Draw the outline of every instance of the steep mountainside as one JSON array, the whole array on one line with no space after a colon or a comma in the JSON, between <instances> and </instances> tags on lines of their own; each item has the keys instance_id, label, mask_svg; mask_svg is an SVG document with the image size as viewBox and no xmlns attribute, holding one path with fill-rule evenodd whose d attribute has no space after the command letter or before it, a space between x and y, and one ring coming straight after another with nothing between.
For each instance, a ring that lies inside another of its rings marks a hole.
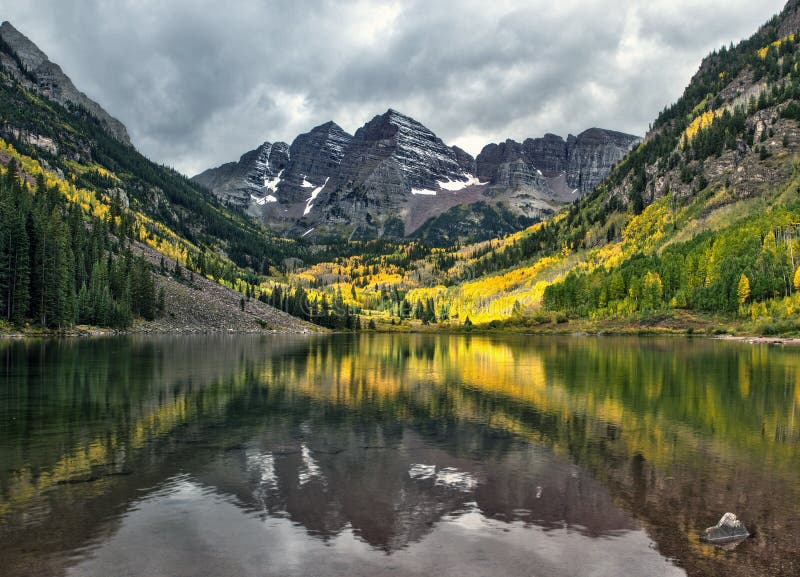
<instances>
[{"instance_id":1,"label":"steep mountainside","mask_svg":"<svg viewBox=\"0 0 800 577\"><path fill-rule=\"evenodd\" d=\"M273 229L322 241L345 237L351 239L402 238L414 235L438 244L495 236L522 228L592 189L640 139L627 135L594 128L566 141L553 135L519 144L512 141L486 147L477 160L458 147L448 147L432 131L413 119L392 109L366 123L352 138L331 122L297 138L291 148L285 174L275 169L264 179L254 153L247 153L239 162L209 170L193 178L219 196L247 209L260 216ZM306 166L297 156L320 157L316 167Z\"/></svg>"},{"instance_id":2,"label":"steep mountainside","mask_svg":"<svg viewBox=\"0 0 800 577\"><path fill-rule=\"evenodd\" d=\"M5 71L26 88L69 109L85 110L100 122L109 133L124 144L130 144L127 130L121 122L109 114L97 103L78 90L57 64L52 63L44 53L31 41L6 21L0 25L0 41L6 46L7 50L0 50L0 63Z\"/></svg>"},{"instance_id":3,"label":"steep mountainside","mask_svg":"<svg viewBox=\"0 0 800 577\"><path fill-rule=\"evenodd\" d=\"M136 315L154 321L156 288L166 289L161 301L162 321L180 312L186 319L165 324L174 329L199 330L226 330L225 317L238 329L262 330L266 327L306 329L307 325L267 306L244 306L265 272L275 272L287 257L303 255L295 243L276 238L246 216L209 198L206 190L171 170L148 161L127 142L126 129L76 89L70 80L33 44L6 23L0 29L0 255L0 328L32 321L46 327L67 330L76 323L128 328ZM206 281L218 283L212 291Z\"/></svg>"},{"instance_id":4,"label":"steep mountainside","mask_svg":"<svg viewBox=\"0 0 800 577\"><path fill-rule=\"evenodd\" d=\"M239 161L207 170L191 179L212 191L217 197L238 207L261 219L277 232L291 232L296 223L309 213L319 192L337 171L353 138L333 122L329 122L298 136L291 145L281 142L273 144L267 142L257 149L243 155Z\"/></svg>"},{"instance_id":5,"label":"steep mountainside","mask_svg":"<svg viewBox=\"0 0 800 577\"><path fill-rule=\"evenodd\" d=\"M244 210L253 205L258 205L271 199L270 194L274 194L278 176L287 166L289 159L289 146L282 142L273 143L265 142L255 150L245 153L238 162L231 162L214 169L210 169L194 177L194 181L213 191L218 198Z\"/></svg>"},{"instance_id":6,"label":"steep mountainside","mask_svg":"<svg viewBox=\"0 0 800 577\"><path fill-rule=\"evenodd\" d=\"M498 144L488 144L477 158L477 176L482 180L489 181L494 188L519 188L527 186L541 187L544 179L557 194L566 188L569 194L591 192L608 174L609 170L627 154L641 139L627 134L596 128L592 128L576 136L570 135L566 141L559 136L548 134L541 138L524 140L521 144L511 140Z\"/></svg>"}]
</instances>

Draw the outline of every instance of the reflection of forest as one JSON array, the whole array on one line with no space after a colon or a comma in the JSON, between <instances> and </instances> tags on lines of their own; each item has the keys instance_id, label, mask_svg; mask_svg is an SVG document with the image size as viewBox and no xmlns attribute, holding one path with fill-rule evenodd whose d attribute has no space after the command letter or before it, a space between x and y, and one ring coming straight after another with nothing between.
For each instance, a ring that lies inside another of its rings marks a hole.
<instances>
[{"instance_id":1,"label":"reflection of forest","mask_svg":"<svg viewBox=\"0 0 800 577\"><path fill-rule=\"evenodd\" d=\"M406 336L335 337L331 338L235 337L132 339L47 343L0 343L4 387L0 412L0 539L21 551L10 563L30 563L38 551L22 543L69 549L114 530L110 521L147 489L182 471L196 472L198 480L234 496L248 512L288 516L319 538L334 536L348 525L369 544L390 551L422 538L443 517L477 506L485 516L555 527L569 524L593 536L633 527L631 520L614 501L645 522L663 554L678 558L691 574L797 574L794 548L800 528L797 407L800 402L800 356L788 351L704 340L559 338L546 339ZM696 532L732 508L757 531L757 538L724 555L697 543Z\"/></svg>"}]
</instances>

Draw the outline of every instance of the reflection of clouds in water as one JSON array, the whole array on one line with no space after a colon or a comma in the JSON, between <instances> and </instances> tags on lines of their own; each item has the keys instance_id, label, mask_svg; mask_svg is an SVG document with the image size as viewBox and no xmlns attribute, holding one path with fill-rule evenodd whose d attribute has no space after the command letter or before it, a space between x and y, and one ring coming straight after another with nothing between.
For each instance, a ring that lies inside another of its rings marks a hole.
<instances>
[{"instance_id":1,"label":"reflection of clouds in water","mask_svg":"<svg viewBox=\"0 0 800 577\"><path fill-rule=\"evenodd\" d=\"M508 523L491 519L474 510L439 524L423 539L391 552L388 558L385 549L371 545L348 527L329 540L316 538L291 519L272 516L262 520L241 510L230 496L203 485L184 475L166 482L159 490L141 499L120 518L118 528L95 547L74 559L74 565L64 572L67 577L104 577L108 575L169 575L261 577L268 574L294 577L323 574L333 577L365 577L387 573L387 564L396 575L501 575L511 577L585 575L588 567L596 576L639 575L674 577L686 577L685 571L661 556L643 530L622 531L602 539L592 538L567 528L547 529L524 523Z\"/></svg>"},{"instance_id":2,"label":"reflection of clouds in water","mask_svg":"<svg viewBox=\"0 0 800 577\"><path fill-rule=\"evenodd\" d=\"M414 464L409 468L409 476L413 479L420 480L435 479L435 485L447 487L468 492L474 490L477 485L477 479L470 473L461 471L452 467L446 467L437 471L436 465Z\"/></svg>"}]
</instances>

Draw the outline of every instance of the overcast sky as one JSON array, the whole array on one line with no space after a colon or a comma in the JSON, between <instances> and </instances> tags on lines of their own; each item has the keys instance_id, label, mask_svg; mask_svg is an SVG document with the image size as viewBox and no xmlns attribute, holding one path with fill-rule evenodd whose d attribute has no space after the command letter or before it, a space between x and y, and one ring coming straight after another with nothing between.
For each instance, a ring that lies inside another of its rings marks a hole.
<instances>
[{"instance_id":1,"label":"overcast sky","mask_svg":"<svg viewBox=\"0 0 800 577\"><path fill-rule=\"evenodd\" d=\"M449 144L457 144L476 155L485 143L552 133L565 135L596 126L643 135L659 111L678 97L708 51L750 35L783 6L786 0L233 0L224 3L207 0L0 0L1 14L61 65L76 85L126 124L136 146L152 159L175 167L189 175L236 158L264 141L290 140L316 125L333 119L351 133L368 120L391 107L417 118Z\"/></svg>"}]
</instances>

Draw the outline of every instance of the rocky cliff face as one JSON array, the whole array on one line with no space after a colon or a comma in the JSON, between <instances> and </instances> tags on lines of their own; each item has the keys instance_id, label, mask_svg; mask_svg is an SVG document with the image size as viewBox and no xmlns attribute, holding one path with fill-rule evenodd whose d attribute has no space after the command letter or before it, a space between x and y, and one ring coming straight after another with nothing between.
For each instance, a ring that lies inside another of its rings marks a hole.
<instances>
[{"instance_id":1,"label":"rocky cliff face","mask_svg":"<svg viewBox=\"0 0 800 577\"><path fill-rule=\"evenodd\" d=\"M339 170L329 189L349 188L353 185L362 185L365 193L372 192L383 194L391 199L398 200L416 190L438 190L440 181L466 180L456 152L444 144L435 134L418 122L393 110L389 110L381 116L377 116L357 131L343 159ZM463 163L472 161L462 156L467 154L461 150Z\"/></svg>"},{"instance_id":2,"label":"rocky cliff face","mask_svg":"<svg viewBox=\"0 0 800 577\"><path fill-rule=\"evenodd\" d=\"M392 236L403 236L406 228L401 222L408 212L408 204L414 196L436 196L440 191L465 188L471 184L473 176L464 169L472 166L473 158L463 151L457 152L444 144L435 134L418 122L392 109L382 115L377 116L357 131L343 158L338 171L321 191L318 208L309 214L309 224L344 227L357 237Z\"/></svg>"},{"instance_id":3,"label":"rocky cliff face","mask_svg":"<svg viewBox=\"0 0 800 577\"><path fill-rule=\"evenodd\" d=\"M216 168L207 170L192 179L209 189L220 199L244 209L261 205L267 202L274 202L275 194L281 173L289 163L289 145L282 142L273 143L265 142L256 149L245 153L238 162L228 163Z\"/></svg>"},{"instance_id":4,"label":"rocky cliff face","mask_svg":"<svg viewBox=\"0 0 800 577\"><path fill-rule=\"evenodd\" d=\"M595 187L640 139L629 135L594 128L567 140L552 134L518 143L512 140L486 146L477 160L459 147L449 147L430 130L412 118L391 109L369 121L351 137L332 121L297 137L279 163L274 161L268 143L239 160L194 177L221 197L258 214L272 228L286 234L352 238L403 237L413 234L428 221L440 226L462 220L469 206L481 222L489 215L504 215L490 220L506 223L501 231L492 229L492 235L513 231L513 214L519 218L519 226L543 217ZM427 226L424 234L437 238L449 238L453 235L436 233Z\"/></svg>"},{"instance_id":5,"label":"rocky cliff face","mask_svg":"<svg viewBox=\"0 0 800 577\"><path fill-rule=\"evenodd\" d=\"M238 162L227 163L219 167L207 170L191 179L212 191L216 196L261 218L276 230L282 232L292 232L313 208L314 201L331 176L336 173L347 149L353 138L333 122L329 122L298 136L291 145L281 142L274 143L266 142L258 148L243 155Z\"/></svg>"},{"instance_id":6,"label":"rocky cliff face","mask_svg":"<svg viewBox=\"0 0 800 577\"><path fill-rule=\"evenodd\" d=\"M126 144L131 145L126 128L120 121L110 115L97 103L78 90L57 64L51 62L45 54L31 41L6 21L0 25L0 39L5 46L0 51L0 65L25 87L67 108L81 107L101 122L112 136Z\"/></svg>"},{"instance_id":7,"label":"rocky cliff face","mask_svg":"<svg viewBox=\"0 0 800 577\"><path fill-rule=\"evenodd\" d=\"M521 144L511 140L498 144L487 145L476 159L478 177L490 182L491 188L512 189L528 188L539 192L542 198L568 200L564 193L581 195L592 190L608 175L612 167L624 157L641 139L634 136L593 127L577 136L569 135L566 142L562 137L547 133L543 138L527 139Z\"/></svg>"},{"instance_id":8,"label":"rocky cliff face","mask_svg":"<svg viewBox=\"0 0 800 577\"><path fill-rule=\"evenodd\" d=\"M312 194L325 185L329 178L336 173L353 137L332 121L312 129L309 133L299 135L293 142L289 150L290 162L278 187L280 203L291 205L298 203L302 203L304 214L313 204Z\"/></svg>"},{"instance_id":9,"label":"rocky cliff face","mask_svg":"<svg viewBox=\"0 0 800 577\"><path fill-rule=\"evenodd\" d=\"M581 194L588 193L604 180L610 172L612 167L623 159L635 146L641 142L641 138L618 132L596 128L592 128L579 134L572 143L567 140L567 162L566 175L569 186L578 189Z\"/></svg>"}]
</instances>

